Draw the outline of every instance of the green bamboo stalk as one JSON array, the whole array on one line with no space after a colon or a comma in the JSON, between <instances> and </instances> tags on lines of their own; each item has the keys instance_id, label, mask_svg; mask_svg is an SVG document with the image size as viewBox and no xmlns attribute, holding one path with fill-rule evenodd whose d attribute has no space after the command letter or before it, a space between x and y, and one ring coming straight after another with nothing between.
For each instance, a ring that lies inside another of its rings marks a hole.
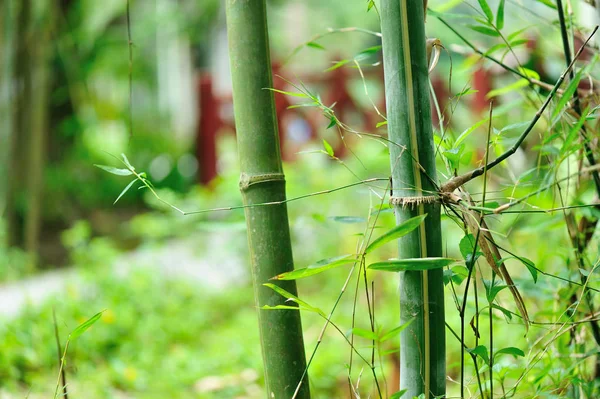
<instances>
[{"instance_id":1,"label":"green bamboo stalk","mask_svg":"<svg viewBox=\"0 0 600 399\"><path fill-rule=\"evenodd\" d=\"M442 257L440 214L440 203L409 198L435 195L436 170L428 86L428 67L426 59L426 40L424 28L424 2L411 0L381 0L381 17L387 115L389 139L399 146L390 145L392 181L396 218L398 224L419 214L428 214L423 224L412 233L401 238L398 243L400 258ZM401 334L400 367L400 388L408 390L404 396L410 398L424 394L426 398L445 395L445 337L443 271L439 269L426 271L409 271L400 273L400 303L402 323L415 319ZM415 204L405 206L401 202Z\"/></svg>"},{"instance_id":2,"label":"green bamboo stalk","mask_svg":"<svg viewBox=\"0 0 600 399\"><path fill-rule=\"evenodd\" d=\"M240 188L245 206L285 200L285 179L283 174L273 94L268 88L273 87L272 82L265 0L242 1L238 0L226 0L226 12L238 148L241 171ZM284 298L263 285L276 275L293 270L293 261L286 204L282 204L265 207L250 207L245 209L253 281L259 321L267 394L268 398L287 399L293 397L297 387L301 383L296 398L310 398L308 378L304 373L306 363L299 310L261 310L264 305L275 306L285 304ZM292 294L297 294L295 281L278 281L278 285Z\"/></svg>"},{"instance_id":3,"label":"green bamboo stalk","mask_svg":"<svg viewBox=\"0 0 600 399\"><path fill-rule=\"evenodd\" d=\"M46 159L49 117L48 113L50 89L50 69L51 43L50 38L51 26L54 14L53 2L47 1L42 3L44 18L36 27L36 40L30 43L30 54L32 66L31 75L31 84L32 94L29 109L31 121L31 130L28 136L28 177L26 185L27 195L27 212L24 225L24 249L35 258L38 257L40 232L42 224L42 204L44 185L44 168Z\"/></svg>"}]
</instances>

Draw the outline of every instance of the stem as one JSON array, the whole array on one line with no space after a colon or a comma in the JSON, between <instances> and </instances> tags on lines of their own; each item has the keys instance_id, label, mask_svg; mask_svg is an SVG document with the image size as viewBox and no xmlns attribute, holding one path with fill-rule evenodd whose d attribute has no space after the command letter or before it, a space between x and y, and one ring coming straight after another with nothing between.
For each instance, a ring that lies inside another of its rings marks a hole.
<instances>
[{"instance_id":1,"label":"stem","mask_svg":"<svg viewBox=\"0 0 600 399\"><path fill-rule=\"evenodd\" d=\"M240 189L245 206L262 203L285 201L285 178L283 174L272 90L264 90L273 86L272 81L265 0L246 1L226 0L226 11L238 148L241 171ZM285 299L262 285L274 276L294 269L286 204L282 203L274 206L245 208L252 277L257 307L262 348L267 396L275 398L310 398L300 314L298 310L286 310L270 311L261 309L264 305L274 306L286 304ZM278 286L297 296L296 281L277 281Z\"/></svg>"},{"instance_id":2,"label":"stem","mask_svg":"<svg viewBox=\"0 0 600 399\"><path fill-rule=\"evenodd\" d=\"M381 17L386 101L389 139L399 146L389 146L394 196L402 198L420 196L436 190L435 150L433 142L429 96L423 1L382 0L380 5ZM425 398L445 395L445 348L443 270L409 271L400 273L400 316L402 325L414 317L413 323L401 333L400 372L400 389L407 389L405 396L410 398L424 394ZM401 223L411 217L424 214L429 215L419 228L398 240L399 252L405 258L442 256L440 204L421 204L410 207L395 206L396 222Z\"/></svg>"}]
</instances>

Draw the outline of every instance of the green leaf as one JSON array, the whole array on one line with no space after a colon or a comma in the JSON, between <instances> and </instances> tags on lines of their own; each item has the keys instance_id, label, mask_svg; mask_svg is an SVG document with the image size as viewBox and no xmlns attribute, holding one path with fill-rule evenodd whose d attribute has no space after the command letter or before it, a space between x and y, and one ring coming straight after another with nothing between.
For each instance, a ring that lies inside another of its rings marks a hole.
<instances>
[{"instance_id":1,"label":"green leaf","mask_svg":"<svg viewBox=\"0 0 600 399\"><path fill-rule=\"evenodd\" d=\"M307 303L296 296L290 293L284 289L274 284L270 283L264 283L263 286L270 288L288 300L297 303L299 307L319 314L323 317L326 317L323 311L318 308L312 306ZM279 306L286 306L284 305L276 305ZM275 307L269 307L272 308L277 308ZM262 307L266 309L268 308Z\"/></svg>"},{"instance_id":2,"label":"green leaf","mask_svg":"<svg viewBox=\"0 0 600 399\"><path fill-rule=\"evenodd\" d=\"M466 266L458 265L446 270L445 269L443 274L444 284L445 285L449 284L451 280L454 284L459 285L464 281L464 279L468 277L468 270Z\"/></svg>"},{"instance_id":3,"label":"green leaf","mask_svg":"<svg viewBox=\"0 0 600 399\"><path fill-rule=\"evenodd\" d=\"M469 269L472 265L473 261L471 258L475 255L475 262L479 256L484 255L480 250L474 253L475 247L475 237L471 234L469 234L464 236L461 240L459 244L459 249L463 258L466 262Z\"/></svg>"},{"instance_id":4,"label":"green leaf","mask_svg":"<svg viewBox=\"0 0 600 399\"><path fill-rule=\"evenodd\" d=\"M427 214L414 217L405 221L391 230L374 240L371 244L369 244L365 250L365 255L371 252L375 249L391 241L401 237L409 233L419 226L424 221L427 216Z\"/></svg>"},{"instance_id":5,"label":"green leaf","mask_svg":"<svg viewBox=\"0 0 600 399\"><path fill-rule=\"evenodd\" d=\"M468 353L474 354L482 358L487 365L489 366L490 362L490 359L488 350L486 346L482 345L478 345L477 347L470 349L466 349Z\"/></svg>"},{"instance_id":6,"label":"green leaf","mask_svg":"<svg viewBox=\"0 0 600 399\"><path fill-rule=\"evenodd\" d=\"M386 121L381 121L383 122L379 122L376 124L376 128L378 128L382 126L387 125L388 122Z\"/></svg>"},{"instance_id":7,"label":"green leaf","mask_svg":"<svg viewBox=\"0 0 600 399\"><path fill-rule=\"evenodd\" d=\"M551 120L554 123L556 123L558 118L562 113L564 108L567 104L567 103L573 99L573 96L578 86L582 75L583 69L577 73L573 79L569 83L569 84L563 93L552 115Z\"/></svg>"},{"instance_id":8,"label":"green leaf","mask_svg":"<svg viewBox=\"0 0 600 399\"><path fill-rule=\"evenodd\" d=\"M332 66L326 69L325 72L333 71L334 70L339 68L351 61L347 59L342 59L344 60L339 61Z\"/></svg>"},{"instance_id":9,"label":"green leaf","mask_svg":"<svg viewBox=\"0 0 600 399\"><path fill-rule=\"evenodd\" d=\"M381 51L382 47L381 45L376 45L378 46L373 46L363 50L354 56L354 60L359 61L361 61Z\"/></svg>"},{"instance_id":10,"label":"green leaf","mask_svg":"<svg viewBox=\"0 0 600 399\"><path fill-rule=\"evenodd\" d=\"M72 340L71 341L75 339L81 335L87 330L95 323L99 320L102 315L104 311L105 310L102 311L97 313L84 322L82 323L69 334L69 340Z\"/></svg>"},{"instance_id":11,"label":"green leaf","mask_svg":"<svg viewBox=\"0 0 600 399\"><path fill-rule=\"evenodd\" d=\"M306 46L317 49L321 50L325 50L325 48L321 45L315 42L311 41L311 42L306 43Z\"/></svg>"},{"instance_id":12,"label":"green leaf","mask_svg":"<svg viewBox=\"0 0 600 399\"><path fill-rule=\"evenodd\" d=\"M495 299L498 293L504 289L509 287L507 285L498 280L490 281L491 280L482 279L486 290L486 296L489 303L492 303Z\"/></svg>"},{"instance_id":13,"label":"green leaf","mask_svg":"<svg viewBox=\"0 0 600 399\"><path fill-rule=\"evenodd\" d=\"M512 312L509 310L496 304L493 304L491 305L493 309L496 309L502 312L507 319L512 320L512 318L513 312Z\"/></svg>"},{"instance_id":14,"label":"green leaf","mask_svg":"<svg viewBox=\"0 0 600 399\"><path fill-rule=\"evenodd\" d=\"M326 151L329 156L333 158L334 156L334 152L332 147L324 138L323 140L323 144Z\"/></svg>"},{"instance_id":15,"label":"green leaf","mask_svg":"<svg viewBox=\"0 0 600 399\"><path fill-rule=\"evenodd\" d=\"M398 391L391 395L389 399L398 399L402 397L407 391L407 389L403 389L403 390Z\"/></svg>"},{"instance_id":16,"label":"green leaf","mask_svg":"<svg viewBox=\"0 0 600 399\"><path fill-rule=\"evenodd\" d=\"M329 128L333 127L337 125L337 120L335 116L333 116L330 118L330 122L326 129L331 129Z\"/></svg>"},{"instance_id":17,"label":"green leaf","mask_svg":"<svg viewBox=\"0 0 600 399\"><path fill-rule=\"evenodd\" d=\"M504 258L503 258L497 263L501 263L505 261L513 258L518 260L524 265L525 265L532 276L534 283L537 283L538 273L538 271L534 263L534 262L527 258L519 256L512 256Z\"/></svg>"},{"instance_id":18,"label":"green leaf","mask_svg":"<svg viewBox=\"0 0 600 399\"><path fill-rule=\"evenodd\" d=\"M390 339L395 337L401 332L405 329L413 322L414 318L411 319L405 323L389 331L383 335L381 337L379 340L380 342L384 342Z\"/></svg>"},{"instance_id":19,"label":"green leaf","mask_svg":"<svg viewBox=\"0 0 600 399\"><path fill-rule=\"evenodd\" d=\"M487 1L485 0L478 0L480 6L486 17L489 22L492 22L493 20L493 14L491 9L487 3Z\"/></svg>"},{"instance_id":20,"label":"green leaf","mask_svg":"<svg viewBox=\"0 0 600 399\"><path fill-rule=\"evenodd\" d=\"M488 99L504 94L517 90L521 88L526 87L529 85L529 81L526 79L522 78L511 84L498 89L491 90L486 96L487 100Z\"/></svg>"},{"instance_id":21,"label":"green leaf","mask_svg":"<svg viewBox=\"0 0 600 399\"><path fill-rule=\"evenodd\" d=\"M498 356L504 354L513 355L511 356L518 357L524 357L525 353L520 349L515 347L507 347L499 350L494 353L494 359Z\"/></svg>"},{"instance_id":22,"label":"green leaf","mask_svg":"<svg viewBox=\"0 0 600 399\"><path fill-rule=\"evenodd\" d=\"M130 170L126 169L115 168L110 166L95 164L93 165L108 172L115 175L126 176L132 175L133 174Z\"/></svg>"},{"instance_id":23,"label":"green leaf","mask_svg":"<svg viewBox=\"0 0 600 399\"><path fill-rule=\"evenodd\" d=\"M121 153L121 156L124 163L130 170L135 170L135 168L133 167L124 153Z\"/></svg>"},{"instance_id":24,"label":"green leaf","mask_svg":"<svg viewBox=\"0 0 600 399\"><path fill-rule=\"evenodd\" d=\"M292 92L280 90L273 88L267 88L267 90L286 95L296 97L306 98L310 97L305 94L300 92Z\"/></svg>"},{"instance_id":25,"label":"green leaf","mask_svg":"<svg viewBox=\"0 0 600 399\"><path fill-rule=\"evenodd\" d=\"M270 279L273 280L294 280L307 277L318 274L331 269L347 264L356 262L355 256L351 254L344 255L320 260L319 261L307 267L280 274Z\"/></svg>"},{"instance_id":26,"label":"green leaf","mask_svg":"<svg viewBox=\"0 0 600 399\"><path fill-rule=\"evenodd\" d=\"M330 217L330 219L337 222L346 224L361 223L365 222L366 220L365 218L353 216L332 216L334 217Z\"/></svg>"},{"instance_id":27,"label":"green leaf","mask_svg":"<svg viewBox=\"0 0 600 399\"><path fill-rule=\"evenodd\" d=\"M494 29L479 25L469 25L468 27L473 30L488 36L497 37L501 35L495 30Z\"/></svg>"},{"instance_id":28,"label":"green leaf","mask_svg":"<svg viewBox=\"0 0 600 399\"><path fill-rule=\"evenodd\" d=\"M504 10L505 0L500 0L497 11L496 18L496 26L498 30L502 30L504 26Z\"/></svg>"},{"instance_id":29,"label":"green leaf","mask_svg":"<svg viewBox=\"0 0 600 399\"><path fill-rule=\"evenodd\" d=\"M430 270L442 268L457 262L454 259L434 257L432 258L420 258L398 259L391 259L387 261L373 263L367 267L370 269L394 272L407 271L417 271Z\"/></svg>"},{"instance_id":30,"label":"green leaf","mask_svg":"<svg viewBox=\"0 0 600 399\"><path fill-rule=\"evenodd\" d=\"M454 147L459 147L462 142L475 130L480 126L483 124L488 122L489 118L485 118L485 119L479 121L473 125L462 132L456 140L453 146Z\"/></svg>"},{"instance_id":31,"label":"green leaf","mask_svg":"<svg viewBox=\"0 0 600 399\"><path fill-rule=\"evenodd\" d=\"M119 195L115 201L114 201L113 205L117 203L117 202L131 187L137 180L136 178L129 183Z\"/></svg>"},{"instance_id":32,"label":"green leaf","mask_svg":"<svg viewBox=\"0 0 600 399\"><path fill-rule=\"evenodd\" d=\"M378 341L378 337L376 333L373 332L373 331L355 327L355 328L352 329L352 334L358 336L365 338L369 340Z\"/></svg>"}]
</instances>

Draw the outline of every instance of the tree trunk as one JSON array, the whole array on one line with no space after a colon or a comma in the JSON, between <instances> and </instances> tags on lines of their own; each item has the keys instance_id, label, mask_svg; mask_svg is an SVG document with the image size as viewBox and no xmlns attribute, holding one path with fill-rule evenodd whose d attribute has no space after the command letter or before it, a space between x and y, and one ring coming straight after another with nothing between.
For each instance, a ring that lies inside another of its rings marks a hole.
<instances>
[{"instance_id":1,"label":"tree trunk","mask_svg":"<svg viewBox=\"0 0 600 399\"><path fill-rule=\"evenodd\" d=\"M381 0L381 13L386 101L389 139L398 145L390 144L393 194L392 202L395 206L397 224L417 215L428 214L427 218L419 228L399 240L399 254L401 258L442 257L440 215L440 205L435 194L436 170L428 86L428 67L426 57L426 40L424 28L424 9L422 1L394 0ZM408 390L404 397L411 398L424 394L426 399L445 394L445 336L443 270L437 269L426 271L408 271L400 273L400 302L402 323L415 319L401 334L401 347L400 388Z\"/></svg>"},{"instance_id":2,"label":"tree trunk","mask_svg":"<svg viewBox=\"0 0 600 399\"><path fill-rule=\"evenodd\" d=\"M265 0L246 1L227 0L226 9L238 150L241 169L240 188L245 206L285 200L285 181L282 169L279 140L272 92L266 89L273 86L271 72ZM246 219L256 304L257 304L267 392L267 397L287 399L292 397L299 383L303 383L296 398L309 398L308 378L304 373L306 365L299 310L261 310L264 305L277 306L285 303L284 298L262 284L278 274L293 270L293 262L286 205L282 204L246 208ZM284 289L296 295L295 281L277 283Z\"/></svg>"}]
</instances>

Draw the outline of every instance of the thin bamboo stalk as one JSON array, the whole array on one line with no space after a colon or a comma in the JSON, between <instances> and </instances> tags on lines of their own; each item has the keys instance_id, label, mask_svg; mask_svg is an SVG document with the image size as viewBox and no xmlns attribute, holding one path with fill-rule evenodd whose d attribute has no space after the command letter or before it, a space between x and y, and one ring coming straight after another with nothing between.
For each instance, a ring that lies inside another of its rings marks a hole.
<instances>
[{"instance_id":1,"label":"thin bamboo stalk","mask_svg":"<svg viewBox=\"0 0 600 399\"><path fill-rule=\"evenodd\" d=\"M240 188L245 205L285 201L285 182L282 166L273 95L267 88L272 87L265 0L244 1L226 0L226 10L238 149L241 171ZM273 276L293 270L293 262L286 203L271 206L245 208L252 272L261 338L267 393L268 398L291 398L301 382L296 398L310 398L307 375L303 375L306 365L299 310L262 310L263 305L275 306L284 304L284 298L263 285ZM278 285L292 294L297 294L295 281L277 281Z\"/></svg>"},{"instance_id":2,"label":"thin bamboo stalk","mask_svg":"<svg viewBox=\"0 0 600 399\"><path fill-rule=\"evenodd\" d=\"M415 205L407 206L396 205L396 220L398 224L419 214L428 214L423 224L412 233L401 238L398 243L400 258L438 257L442 255L440 216L440 204L434 201L419 201L413 198L431 195L437 191L435 161L428 86L428 67L426 59L426 39L424 29L424 9L422 1L394 0L381 0L381 18L388 130L389 139L398 146L390 145L393 195L406 200L393 202L399 204L415 201ZM426 398L445 394L445 332L443 278L442 270L410 271L400 273L400 294L401 322L414 321L401 333L400 368L400 388L408 390L405 396L410 398L424 394Z\"/></svg>"}]
</instances>

